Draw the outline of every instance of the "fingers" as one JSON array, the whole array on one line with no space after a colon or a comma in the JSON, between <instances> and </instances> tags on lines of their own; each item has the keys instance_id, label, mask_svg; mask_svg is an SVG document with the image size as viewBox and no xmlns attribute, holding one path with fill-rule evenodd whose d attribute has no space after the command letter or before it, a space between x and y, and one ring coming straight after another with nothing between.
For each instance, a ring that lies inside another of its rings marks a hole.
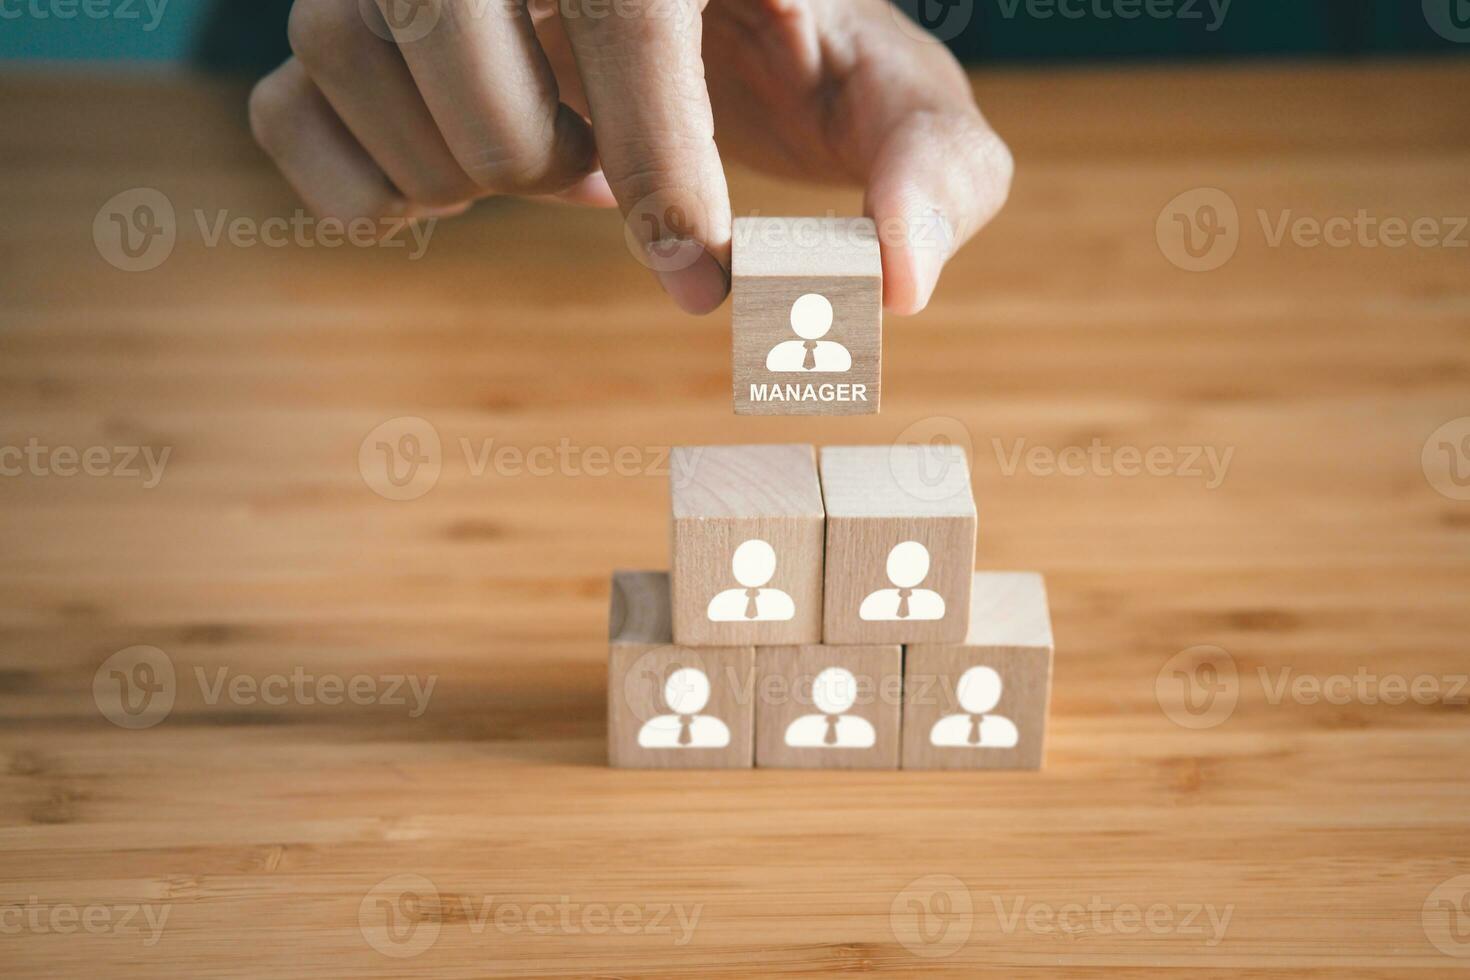
<instances>
[{"instance_id":1,"label":"fingers","mask_svg":"<svg viewBox=\"0 0 1470 980\"><path fill-rule=\"evenodd\" d=\"M349 221L356 218L408 214L410 206L350 133L295 58L290 60L255 86L249 105L251 126L258 142L269 154L300 197L317 215Z\"/></svg>"},{"instance_id":2,"label":"fingers","mask_svg":"<svg viewBox=\"0 0 1470 980\"><path fill-rule=\"evenodd\" d=\"M412 202L443 207L471 201L483 193L456 161L415 86L412 76L394 44L387 40L387 23L382 21L376 34L364 18L378 15L377 7L354 0L296 0L291 11L288 33L297 59L347 128L398 190Z\"/></svg>"},{"instance_id":3,"label":"fingers","mask_svg":"<svg viewBox=\"0 0 1470 980\"><path fill-rule=\"evenodd\" d=\"M564 0L562 19L586 93L601 162L609 185L625 216L629 237L665 289L685 311L702 315L716 308L727 295L731 222L728 192L714 136L713 118L701 60L701 4L694 0L629 0L611 7L600 0Z\"/></svg>"},{"instance_id":4,"label":"fingers","mask_svg":"<svg viewBox=\"0 0 1470 980\"><path fill-rule=\"evenodd\" d=\"M531 195L557 193L577 185L596 169L596 153L591 131L583 117L560 101L556 79L538 41L525 0L432 0L439 19L425 34L388 23L420 94L457 164L484 193Z\"/></svg>"},{"instance_id":5,"label":"fingers","mask_svg":"<svg viewBox=\"0 0 1470 980\"><path fill-rule=\"evenodd\" d=\"M1008 198L1014 167L1009 149L978 113L917 111L906 116L887 134L871 163L865 208L877 224L882 247L885 307L897 315L910 315L926 308L947 260L994 217Z\"/></svg>"}]
</instances>

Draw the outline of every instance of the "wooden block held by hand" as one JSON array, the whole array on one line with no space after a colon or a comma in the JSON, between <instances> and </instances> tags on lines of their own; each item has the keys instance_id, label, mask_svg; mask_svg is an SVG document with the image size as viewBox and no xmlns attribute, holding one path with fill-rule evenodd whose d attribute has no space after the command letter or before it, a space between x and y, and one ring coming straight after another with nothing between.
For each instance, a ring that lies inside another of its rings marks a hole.
<instances>
[{"instance_id":1,"label":"wooden block held by hand","mask_svg":"<svg viewBox=\"0 0 1470 980\"><path fill-rule=\"evenodd\" d=\"M824 511L813 447L806 445L677 447L671 458L673 639L681 645L786 645L821 642Z\"/></svg>"},{"instance_id":2,"label":"wooden block held by hand","mask_svg":"<svg viewBox=\"0 0 1470 980\"><path fill-rule=\"evenodd\" d=\"M743 415L837 415L876 414L881 407L882 267L876 227L870 218L741 218L734 221L732 284L733 381L735 413Z\"/></svg>"},{"instance_id":3,"label":"wooden block held by hand","mask_svg":"<svg viewBox=\"0 0 1470 980\"><path fill-rule=\"evenodd\" d=\"M832 646L889 643L957 643L964 639L969 620L970 594L975 555L977 519L965 450L955 445L893 445L869 447L826 447L821 452L821 482L827 513L824 642Z\"/></svg>"},{"instance_id":4,"label":"wooden block held by hand","mask_svg":"<svg viewBox=\"0 0 1470 980\"><path fill-rule=\"evenodd\" d=\"M756 652L756 766L779 768L892 769L898 768L902 690L902 648L897 646L836 647L809 645L805 646L759 648Z\"/></svg>"},{"instance_id":5,"label":"wooden block held by hand","mask_svg":"<svg viewBox=\"0 0 1470 980\"><path fill-rule=\"evenodd\" d=\"M749 647L706 648L694 649L673 645L671 636L669 578L664 572L618 571L612 581L608 699L609 764L614 767L679 769L748 768L753 765L753 649Z\"/></svg>"},{"instance_id":6,"label":"wooden block held by hand","mask_svg":"<svg viewBox=\"0 0 1470 980\"><path fill-rule=\"evenodd\" d=\"M955 645L914 645L906 648L903 719L903 769L1040 769L1043 763L1054 646L1044 582L1039 573L977 572L974 576L971 623L965 642Z\"/></svg>"}]
</instances>

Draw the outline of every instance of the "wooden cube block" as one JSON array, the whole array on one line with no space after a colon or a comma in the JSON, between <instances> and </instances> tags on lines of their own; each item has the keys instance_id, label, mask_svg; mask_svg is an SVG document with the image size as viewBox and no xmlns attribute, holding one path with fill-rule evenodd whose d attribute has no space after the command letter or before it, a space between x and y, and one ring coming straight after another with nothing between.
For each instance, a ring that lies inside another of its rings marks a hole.
<instances>
[{"instance_id":1,"label":"wooden cube block","mask_svg":"<svg viewBox=\"0 0 1470 980\"><path fill-rule=\"evenodd\" d=\"M765 446L678 447L673 451L671 476L672 514L673 639L681 645L785 645L821 642L821 630L824 511L813 447L804 445Z\"/></svg>"},{"instance_id":2,"label":"wooden cube block","mask_svg":"<svg viewBox=\"0 0 1470 980\"><path fill-rule=\"evenodd\" d=\"M1043 762L1053 657L1053 640L1044 582L1040 575L1032 573L978 572L974 575L971 622L966 641L957 645L913 645L906 648L903 719L903 767L907 769L1040 769Z\"/></svg>"},{"instance_id":3,"label":"wooden cube block","mask_svg":"<svg viewBox=\"0 0 1470 980\"><path fill-rule=\"evenodd\" d=\"M958 643L966 637L975 554L977 518L964 449L950 445L896 445L877 447L827 447L821 453L821 482L827 513L824 642L832 646L884 643Z\"/></svg>"},{"instance_id":4,"label":"wooden cube block","mask_svg":"<svg viewBox=\"0 0 1470 980\"><path fill-rule=\"evenodd\" d=\"M902 649L898 646L837 647L811 645L756 649L756 766L781 768L896 769L899 763L902 674Z\"/></svg>"},{"instance_id":5,"label":"wooden cube block","mask_svg":"<svg viewBox=\"0 0 1470 980\"><path fill-rule=\"evenodd\" d=\"M849 415L878 413L881 393L882 267L876 227L870 218L740 218L734 223L732 283L733 382L736 415Z\"/></svg>"},{"instance_id":6,"label":"wooden cube block","mask_svg":"<svg viewBox=\"0 0 1470 980\"><path fill-rule=\"evenodd\" d=\"M664 572L618 571L612 581L608 702L609 764L618 768L750 768L753 763L753 648L737 647L693 649L674 645L671 637L669 576Z\"/></svg>"}]
</instances>

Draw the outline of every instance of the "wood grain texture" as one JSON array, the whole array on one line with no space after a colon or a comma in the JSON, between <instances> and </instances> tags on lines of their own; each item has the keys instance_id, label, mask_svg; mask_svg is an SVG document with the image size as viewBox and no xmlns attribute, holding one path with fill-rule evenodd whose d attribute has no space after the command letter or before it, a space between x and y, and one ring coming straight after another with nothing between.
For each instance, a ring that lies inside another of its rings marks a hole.
<instances>
[{"instance_id":1,"label":"wood grain texture","mask_svg":"<svg viewBox=\"0 0 1470 980\"><path fill-rule=\"evenodd\" d=\"M1045 584L1039 573L975 572L969 630L963 643L956 645L915 645L904 648L903 765L906 769L1039 769L1043 765L1049 710L1054 649Z\"/></svg>"},{"instance_id":2,"label":"wood grain texture","mask_svg":"<svg viewBox=\"0 0 1470 980\"><path fill-rule=\"evenodd\" d=\"M673 645L670 629L669 576L661 572L621 571L614 574L611 587L608 689L608 764L622 768L687 769L749 768L753 763L754 713L751 693L754 650L749 647L711 647L696 649Z\"/></svg>"},{"instance_id":3,"label":"wood grain texture","mask_svg":"<svg viewBox=\"0 0 1470 980\"><path fill-rule=\"evenodd\" d=\"M836 647L811 645L792 647L756 648L756 766L774 768L854 769L897 769L899 758L902 681L902 649L897 646Z\"/></svg>"},{"instance_id":4,"label":"wood grain texture","mask_svg":"<svg viewBox=\"0 0 1470 980\"><path fill-rule=\"evenodd\" d=\"M735 412L741 415L855 415L879 413L881 405L882 347L882 269L877 230L871 218L742 218L735 220L732 250L732 372Z\"/></svg>"},{"instance_id":5,"label":"wood grain texture","mask_svg":"<svg viewBox=\"0 0 1470 980\"><path fill-rule=\"evenodd\" d=\"M971 579L975 563L977 519L966 452L961 446L896 444L887 446L826 446L820 452L820 473L828 517L826 529L828 570L824 585L824 641L832 646L883 643L958 642L964 638L968 621Z\"/></svg>"},{"instance_id":6,"label":"wood grain texture","mask_svg":"<svg viewBox=\"0 0 1470 980\"><path fill-rule=\"evenodd\" d=\"M824 513L813 447L806 445L676 447L671 456L673 636L680 644L696 646L795 644L821 639Z\"/></svg>"},{"instance_id":7,"label":"wood grain texture","mask_svg":"<svg viewBox=\"0 0 1470 980\"><path fill-rule=\"evenodd\" d=\"M1454 919L1430 898L1470 868L1466 708L1447 693L1430 703L1276 699L1278 678L1463 676L1470 623L1470 504L1437 493L1420 466L1431 433L1468 412L1470 300L1463 249L1271 248L1255 215L1470 215L1470 66L1446 57L1432 63L994 71L975 80L987 117L1013 146L1021 169L1007 210L952 262L928 311L887 332L885 413L870 419L738 419L729 414L729 339L717 321L683 317L626 249L616 215L493 201L437 228L422 260L391 250L208 247L193 216L290 217L299 203L249 142L243 87L190 79L7 72L0 107L0 445L173 447L161 483L126 477L0 477L0 907L169 910L157 943L144 933L0 931L0 971L11 977L796 977L886 976L1305 980L1456 977L1465 961L1441 950ZM608 581L612 568L667 568L669 445L891 442L947 418L968 438L984 523L980 565L1045 572L1058 646L1046 764L1042 772L613 771L606 766ZM425 712L398 705L206 698L195 674L437 677ZM1160 255L1154 221L1175 194L1204 185L1229 191L1246 225L1236 256L1215 273L1186 274ZM154 272L125 274L98 256L92 223L111 195L141 185L166 192L181 219L175 252ZM139 643L165 650L180 678L172 711L152 729L124 730L99 715L91 684L104 660ZM418 500L387 501L365 485L357 454L367 433L400 415L426 418L443 442L437 484ZM1200 643L1223 648L1239 669L1234 709L1213 728L1182 728L1159 708L1160 669ZM1234 449L1226 476L1063 474L1025 456L1110 446ZM359 915L380 884L407 873L436 886L417 911L430 947L396 958L370 944ZM783 185L732 173L736 213L861 212L861 194ZM1117 917L1044 918L1091 901L1177 911L1174 928L1121 931ZM561 898L609 911L631 904L639 927L594 933ZM1182 930L1186 904L1232 914L1218 943L1204 913ZM702 909L688 942L670 906Z\"/></svg>"}]
</instances>

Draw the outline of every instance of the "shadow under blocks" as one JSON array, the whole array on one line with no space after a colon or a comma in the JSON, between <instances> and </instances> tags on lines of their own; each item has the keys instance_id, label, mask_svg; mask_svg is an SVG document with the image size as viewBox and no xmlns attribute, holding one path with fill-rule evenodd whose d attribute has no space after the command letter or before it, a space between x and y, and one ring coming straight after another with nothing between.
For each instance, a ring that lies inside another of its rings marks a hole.
<instances>
[{"instance_id":1,"label":"shadow under blocks","mask_svg":"<svg viewBox=\"0 0 1470 980\"><path fill-rule=\"evenodd\" d=\"M608 704L610 765L627 768L1040 769L1043 763L1054 649L1044 580L1035 572L974 571L977 520L967 457L958 446L815 447L804 445L678 447L671 473L671 571L618 571L612 575Z\"/></svg>"}]
</instances>

